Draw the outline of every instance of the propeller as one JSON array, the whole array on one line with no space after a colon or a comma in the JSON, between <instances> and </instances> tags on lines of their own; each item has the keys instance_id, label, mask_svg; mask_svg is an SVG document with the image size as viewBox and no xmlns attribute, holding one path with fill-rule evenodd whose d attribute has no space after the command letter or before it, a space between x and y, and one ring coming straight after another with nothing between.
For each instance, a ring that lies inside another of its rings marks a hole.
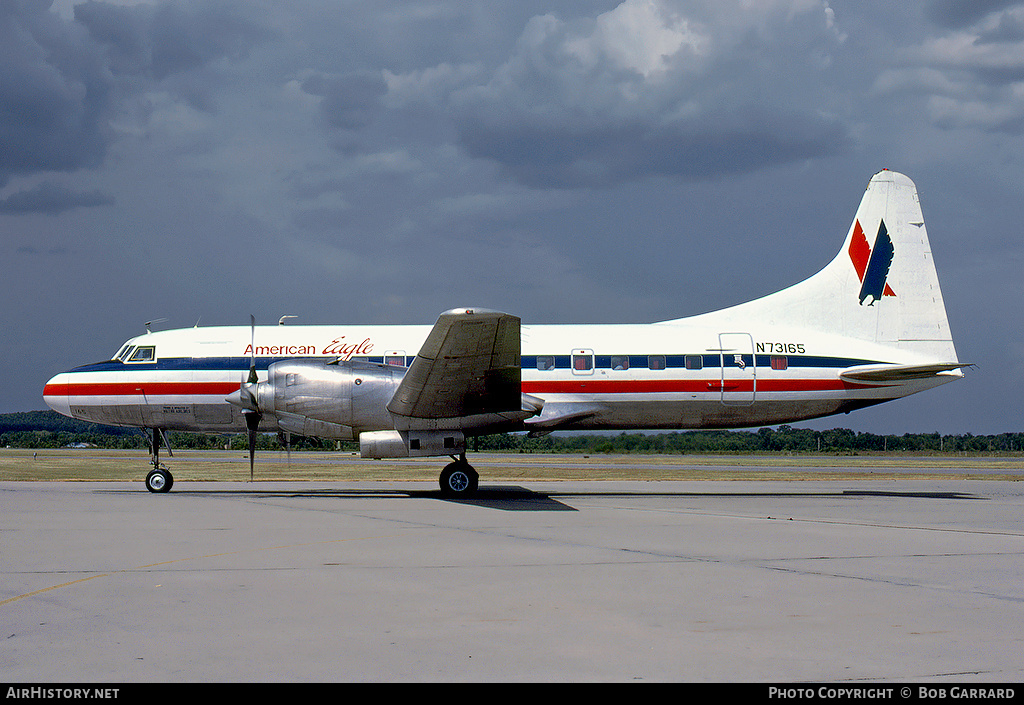
<instances>
[{"instance_id":1,"label":"propeller","mask_svg":"<svg viewBox=\"0 0 1024 705\"><path fill-rule=\"evenodd\" d=\"M259 426L263 415L259 408L257 395L255 391L258 380L255 361L255 317L251 314L251 355L249 371L247 379L241 383L238 391L228 396L226 400L230 403L241 408L247 429L250 467L250 481L253 481L254 470L255 447Z\"/></svg>"},{"instance_id":2,"label":"propeller","mask_svg":"<svg viewBox=\"0 0 1024 705\"><path fill-rule=\"evenodd\" d=\"M251 313L250 317L251 341L250 347L251 355L247 385L240 386L240 391L244 390L253 406L243 413L246 423L248 434L248 447L250 466L250 481L253 481L255 448L259 424L262 419L262 414L259 410L257 397L254 391L258 380L255 361L255 317Z\"/></svg>"}]
</instances>

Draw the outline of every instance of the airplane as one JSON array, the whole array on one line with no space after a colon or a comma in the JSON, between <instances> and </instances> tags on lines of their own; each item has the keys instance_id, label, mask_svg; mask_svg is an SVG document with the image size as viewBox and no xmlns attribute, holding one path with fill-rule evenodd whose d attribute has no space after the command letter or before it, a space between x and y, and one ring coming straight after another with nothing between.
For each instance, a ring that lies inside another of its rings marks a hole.
<instances>
[{"instance_id":1,"label":"airplane","mask_svg":"<svg viewBox=\"0 0 1024 705\"><path fill-rule=\"evenodd\" d=\"M338 325L217 326L146 332L125 342L110 360L58 373L44 385L44 401L54 410L73 418L104 424L141 427L151 433L151 466L145 485L154 494L170 491L174 478L158 457L166 431L247 432L251 474L257 434L271 432L358 442L362 458L451 456L438 481L445 497L471 497L478 489L478 474L466 459L467 438L503 432L526 432L535 436L557 431L734 428L775 425L848 412L912 394L961 378L966 364L957 360L915 184L901 173L884 170L872 176L840 251L822 270L803 281L759 299L701 315L646 324L576 325L525 325L514 315L477 307L446 310L430 325Z\"/></svg>"}]
</instances>

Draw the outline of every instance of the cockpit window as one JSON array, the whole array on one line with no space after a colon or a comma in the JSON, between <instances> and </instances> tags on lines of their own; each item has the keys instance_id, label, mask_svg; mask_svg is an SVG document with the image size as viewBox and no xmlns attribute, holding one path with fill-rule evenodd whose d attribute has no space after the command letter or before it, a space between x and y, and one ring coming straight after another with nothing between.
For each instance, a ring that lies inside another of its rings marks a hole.
<instances>
[{"instance_id":1,"label":"cockpit window","mask_svg":"<svg viewBox=\"0 0 1024 705\"><path fill-rule=\"evenodd\" d=\"M151 362L155 360L155 346L138 346L127 360L130 362Z\"/></svg>"},{"instance_id":2,"label":"cockpit window","mask_svg":"<svg viewBox=\"0 0 1024 705\"><path fill-rule=\"evenodd\" d=\"M115 360L122 360L126 359L126 355L131 346L128 344L126 344L110 359Z\"/></svg>"}]
</instances>

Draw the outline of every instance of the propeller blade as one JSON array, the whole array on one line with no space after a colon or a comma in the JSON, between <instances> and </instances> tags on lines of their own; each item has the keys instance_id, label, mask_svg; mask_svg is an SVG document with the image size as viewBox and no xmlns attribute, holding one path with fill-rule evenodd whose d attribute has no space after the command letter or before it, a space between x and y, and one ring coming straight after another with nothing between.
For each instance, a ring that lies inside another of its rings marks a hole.
<instances>
[{"instance_id":1,"label":"propeller blade","mask_svg":"<svg viewBox=\"0 0 1024 705\"><path fill-rule=\"evenodd\" d=\"M253 481L254 473L254 468L255 448L258 432L258 428L262 415L257 412L245 412L244 416L246 423L248 434L248 448L250 464L250 481Z\"/></svg>"},{"instance_id":2,"label":"propeller blade","mask_svg":"<svg viewBox=\"0 0 1024 705\"><path fill-rule=\"evenodd\" d=\"M251 345L250 343L251 356L248 380L247 381L248 384L254 384L258 382L255 360L255 317L251 313L250 317L251 321Z\"/></svg>"}]
</instances>

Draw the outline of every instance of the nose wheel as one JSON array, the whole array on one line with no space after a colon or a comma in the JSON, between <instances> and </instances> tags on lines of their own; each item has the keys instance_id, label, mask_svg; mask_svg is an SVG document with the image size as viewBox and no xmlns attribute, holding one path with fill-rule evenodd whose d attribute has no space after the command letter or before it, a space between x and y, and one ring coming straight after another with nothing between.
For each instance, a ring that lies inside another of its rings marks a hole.
<instances>
[{"instance_id":1,"label":"nose wheel","mask_svg":"<svg viewBox=\"0 0 1024 705\"><path fill-rule=\"evenodd\" d=\"M478 473L463 458L447 465L441 473L439 482L442 495L452 498L466 498L475 494L478 487Z\"/></svg>"},{"instance_id":2,"label":"nose wheel","mask_svg":"<svg viewBox=\"0 0 1024 705\"><path fill-rule=\"evenodd\" d=\"M146 478L145 483L148 490L153 493L164 493L169 492L173 484L173 476L166 468L158 467L149 472Z\"/></svg>"}]
</instances>

